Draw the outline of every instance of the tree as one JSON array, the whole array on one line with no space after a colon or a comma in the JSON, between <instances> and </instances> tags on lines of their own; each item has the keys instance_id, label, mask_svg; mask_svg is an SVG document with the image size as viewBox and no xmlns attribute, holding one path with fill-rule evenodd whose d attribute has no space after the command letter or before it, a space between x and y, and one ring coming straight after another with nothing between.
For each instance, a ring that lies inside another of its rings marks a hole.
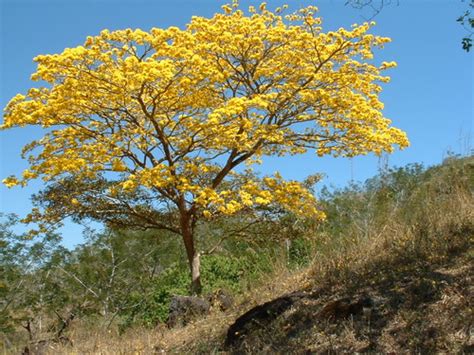
<instances>
[{"instance_id":1,"label":"tree","mask_svg":"<svg viewBox=\"0 0 474 355\"><path fill-rule=\"evenodd\" d=\"M468 8L457 20L465 29L467 33L466 33L465 37L462 38L462 45L463 49L469 52L472 46L472 36L474 32L473 30L474 28L474 18L471 13L471 9L474 9L474 0L470 0L469 6Z\"/></svg>"},{"instance_id":2,"label":"tree","mask_svg":"<svg viewBox=\"0 0 474 355\"><path fill-rule=\"evenodd\" d=\"M27 332L31 341L36 340L37 335L45 333L50 320L55 318L55 312L63 310L68 300L67 291L59 285L60 281L55 271L68 254L65 248L58 244L60 237L54 234L48 234L40 241L30 241L25 234L17 234L12 229L19 222L16 215L5 215L0 213L0 330L5 336L3 340L8 344L10 339L17 337L16 331L22 326Z\"/></svg>"},{"instance_id":3,"label":"tree","mask_svg":"<svg viewBox=\"0 0 474 355\"><path fill-rule=\"evenodd\" d=\"M379 99L380 84L390 80L380 72L396 65L392 61L378 65L370 64L374 47L382 47L390 39L369 34L371 24L365 23L346 30L323 33L315 7L308 7L283 17L284 9L268 10L263 2L258 10L251 7L246 15L235 2L210 18L194 17L184 30L172 26L167 29L103 31L97 37L89 37L83 46L65 49L61 54L36 56L38 67L31 79L46 84L13 98L6 107L2 129L34 125L44 127L45 136L25 146L22 157L28 157L30 165L21 178L10 176L3 181L9 187L41 177L48 186L63 187L66 193L42 208L34 209L24 222L39 222L39 233L68 216L97 219L111 225L118 223L145 229L162 229L182 237L191 273L193 293L200 290L199 256L195 243L195 229L200 220L231 214L261 206L279 205L290 211L318 219L323 217L314 197L303 185L295 181L285 181L279 174L253 179L239 169L244 163L249 169L265 155L293 155L313 151L318 155L352 156L372 152L393 151L395 144L405 148L409 143L404 132L391 126L391 121L382 115L383 105Z\"/></svg>"},{"instance_id":4,"label":"tree","mask_svg":"<svg viewBox=\"0 0 474 355\"><path fill-rule=\"evenodd\" d=\"M472 46L472 39L474 24L474 19L471 14L471 9L474 9L474 0L460 0L463 2L468 2L468 9L458 18L455 20L463 26L466 31L465 35L461 41L462 49L469 53ZM399 4L399 0L346 0L346 5L349 5L357 9L361 9L368 8L372 13L371 18L373 18L379 14L385 7L390 5L393 3Z\"/></svg>"}]
</instances>

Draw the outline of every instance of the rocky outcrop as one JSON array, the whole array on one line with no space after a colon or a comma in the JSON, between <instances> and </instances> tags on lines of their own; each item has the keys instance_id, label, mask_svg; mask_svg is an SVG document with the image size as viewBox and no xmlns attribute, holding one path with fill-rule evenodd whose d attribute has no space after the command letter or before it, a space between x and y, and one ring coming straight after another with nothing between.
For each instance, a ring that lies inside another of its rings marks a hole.
<instances>
[{"instance_id":1,"label":"rocky outcrop","mask_svg":"<svg viewBox=\"0 0 474 355\"><path fill-rule=\"evenodd\" d=\"M203 316L209 313L210 308L210 304L208 301L198 297L192 296L173 296L170 303L169 314L167 325L170 327L183 326L187 324L191 321Z\"/></svg>"},{"instance_id":2,"label":"rocky outcrop","mask_svg":"<svg viewBox=\"0 0 474 355\"><path fill-rule=\"evenodd\" d=\"M251 333L255 328L259 328L262 322L265 323L270 323L287 310L298 300L305 296L303 293L292 293L294 294L289 294L257 306L253 308L241 316L229 327L225 343L226 348L232 347L240 343L247 333Z\"/></svg>"}]
</instances>

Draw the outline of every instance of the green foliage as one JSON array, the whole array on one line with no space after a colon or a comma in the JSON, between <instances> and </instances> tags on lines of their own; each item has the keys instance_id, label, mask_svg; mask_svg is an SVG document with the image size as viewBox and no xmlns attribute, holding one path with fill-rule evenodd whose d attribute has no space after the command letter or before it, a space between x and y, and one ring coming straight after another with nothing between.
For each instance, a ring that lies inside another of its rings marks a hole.
<instances>
[{"instance_id":1,"label":"green foliage","mask_svg":"<svg viewBox=\"0 0 474 355\"><path fill-rule=\"evenodd\" d=\"M457 20L466 30L469 34L462 38L462 45L463 49L469 52L472 46L472 38L474 26L474 18L472 17L471 10L474 9L474 0L470 0L469 7L469 9L464 12Z\"/></svg>"},{"instance_id":2,"label":"green foliage","mask_svg":"<svg viewBox=\"0 0 474 355\"><path fill-rule=\"evenodd\" d=\"M165 270L153 281L153 285L144 293L140 292L133 292L129 297L130 307L121 314L122 321L121 326L122 330L133 325L154 326L159 323L167 321L170 301L173 295L189 295L189 271L186 264L174 264ZM259 257L251 253L234 257L216 254L203 256L201 260L201 276L205 280L203 294L211 294L215 291L222 289L234 293L242 291L246 284L259 277L265 272L269 272L271 263L267 254Z\"/></svg>"},{"instance_id":3,"label":"green foliage","mask_svg":"<svg viewBox=\"0 0 474 355\"><path fill-rule=\"evenodd\" d=\"M1 221L0 226L0 244L1 248L0 259L0 331L5 333L14 331L22 322L34 320L35 316L45 310L61 309L67 298L63 289L57 285L54 275L61 258L67 251L58 244L59 236L55 234L46 235L41 241L30 240L24 235L13 231L14 226L18 223L18 218L13 215L0 214Z\"/></svg>"},{"instance_id":4,"label":"green foliage","mask_svg":"<svg viewBox=\"0 0 474 355\"><path fill-rule=\"evenodd\" d=\"M164 271L154 280L152 285L144 292L133 291L129 296L128 300L130 307L125 308L121 315L120 329L123 330L133 325L143 325L151 327L159 323L167 321L170 300L173 295L186 295L189 291L189 277L186 265L174 265Z\"/></svg>"},{"instance_id":5,"label":"green foliage","mask_svg":"<svg viewBox=\"0 0 474 355\"><path fill-rule=\"evenodd\" d=\"M369 248L369 244L375 245L377 240L386 241L383 249L390 249L393 257L408 258L427 258L436 259L445 257L451 250L465 246L467 234L474 229L472 211L472 191L474 191L474 157L451 157L438 166L426 169L418 163L404 167L390 169L363 183L332 191L325 189L320 196L328 216L327 221L318 228L315 252L318 259L327 259L328 264L344 265L349 270L352 264L351 258L359 252L357 248Z\"/></svg>"},{"instance_id":6,"label":"green foliage","mask_svg":"<svg viewBox=\"0 0 474 355\"><path fill-rule=\"evenodd\" d=\"M249 271L249 258L245 257L236 258L223 255L210 255L202 258L202 276L205 281L205 292L211 292L217 289L225 289L234 291L238 291L240 288L240 281L247 269Z\"/></svg>"},{"instance_id":7,"label":"green foliage","mask_svg":"<svg viewBox=\"0 0 474 355\"><path fill-rule=\"evenodd\" d=\"M313 257L313 252L314 244L307 238L297 238L291 242L288 252L289 253L288 258L288 263L291 268L299 268L308 265L311 261Z\"/></svg>"},{"instance_id":8,"label":"green foliage","mask_svg":"<svg viewBox=\"0 0 474 355\"><path fill-rule=\"evenodd\" d=\"M321 225L278 210L260 210L262 219L257 223L244 214L222 219L213 228L209 225L199 225L199 234L207 237L198 239L200 248L204 253L201 259L201 275L204 281L203 297L221 289L236 294L250 289L265 275L285 267L296 269L324 259L333 264L343 259L348 269L352 267L350 250L366 241L370 243L391 233L399 233L399 237L389 239L391 244L386 246L396 256L440 257L448 254L451 249L462 247L461 237L459 244L455 239L474 229L471 214L467 213L474 189L474 158L451 157L439 166L426 169L419 164L389 169L364 183L354 184L341 189L323 189L320 195L320 204L327 214L327 221ZM64 316L73 309L80 319L97 319L101 326L119 325L121 331L136 325L152 327L167 320L171 296L189 294L189 270L187 264L174 262L185 258L179 240L171 235L145 231L109 230L99 233L89 233L86 242L70 252L59 245L59 236L51 235L40 241L31 241L12 231L18 220L12 216L3 216L0 229L0 331L5 334L10 331L9 339L18 338L19 325L29 321L36 325L57 319L56 312Z\"/></svg>"},{"instance_id":9,"label":"green foliage","mask_svg":"<svg viewBox=\"0 0 474 355\"><path fill-rule=\"evenodd\" d=\"M347 187L331 191L327 188L324 188L321 193L324 209L327 214L327 222L323 225L323 229L333 236L340 236L346 232L348 226L352 225L359 229L368 231L370 226L374 224L387 219L394 207L400 207L407 202L416 186L420 185L426 177L426 172L421 164L411 164L404 167L396 168L392 168L368 180L363 184L352 183Z\"/></svg>"}]
</instances>

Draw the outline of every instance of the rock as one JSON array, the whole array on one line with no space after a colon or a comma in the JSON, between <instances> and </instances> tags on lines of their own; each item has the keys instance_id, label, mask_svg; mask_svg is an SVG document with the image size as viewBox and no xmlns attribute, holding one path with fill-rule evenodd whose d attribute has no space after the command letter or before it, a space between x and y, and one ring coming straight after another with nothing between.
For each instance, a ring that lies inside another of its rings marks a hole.
<instances>
[{"instance_id":1,"label":"rock","mask_svg":"<svg viewBox=\"0 0 474 355\"><path fill-rule=\"evenodd\" d=\"M221 289L209 296L209 301L214 308L218 308L222 311L226 311L232 307L234 302L233 298L230 293L227 292Z\"/></svg>"},{"instance_id":2,"label":"rock","mask_svg":"<svg viewBox=\"0 0 474 355\"><path fill-rule=\"evenodd\" d=\"M167 324L170 327L174 327L179 325L183 326L189 323L190 321L195 319L208 313L210 309L210 303L206 300L193 296L173 296L170 303L169 314Z\"/></svg>"},{"instance_id":3,"label":"rock","mask_svg":"<svg viewBox=\"0 0 474 355\"><path fill-rule=\"evenodd\" d=\"M362 314L364 307L370 307L374 304L371 298L366 296L363 296L355 300L352 300L348 298L343 298L336 300L330 302L325 305L318 314L318 317L331 320L340 319L345 319L355 315Z\"/></svg>"},{"instance_id":4,"label":"rock","mask_svg":"<svg viewBox=\"0 0 474 355\"><path fill-rule=\"evenodd\" d=\"M287 310L298 300L304 297L304 293L295 293L293 294L286 295L260 305L253 308L241 316L229 327L226 338L225 344L225 348L235 347L239 345L245 337L248 334L257 329L261 328L263 324L268 324Z\"/></svg>"}]
</instances>

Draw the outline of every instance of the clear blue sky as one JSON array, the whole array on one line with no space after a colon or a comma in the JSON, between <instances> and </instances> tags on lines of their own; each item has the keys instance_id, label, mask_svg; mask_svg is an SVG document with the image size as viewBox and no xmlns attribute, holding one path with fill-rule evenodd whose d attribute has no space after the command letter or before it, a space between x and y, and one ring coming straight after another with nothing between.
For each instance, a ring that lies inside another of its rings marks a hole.
<instances>
[{"instance_id":1,"label":"clear blue sky","mask_svg":"<svg viewBox=\"0 0 474 355\"><path fill-rule=\"evenodd\" d=\"M385 114L393 120L394 125L406 131L412 145L402 152L396 151L389 159L389 164L399 166L414 162L420 162L429 165L439 163L448 150L463 154L473 143L473 54L461 50L460 41L465 32L455 20L468 6L460 0L399 0L399 6L389 6L375 18L377 24L372 33L392 37L393 42L375 55L379 60L398 61L399 67L391 71L392 82L386 85L382 97L385 104ZM103 29L141 28L146 30L152 27L184 26L193 15L210 16L228 1L210 0L115 0L1 0L0 106L4 107L10 98L17 93L23 93L35 83L28 81L35 68L32 58L39 54L59 53L66 47L81 45L87 36L97 34ZM268 158L260 169L264 172L280 171L285 178L300 179L311 173L320 172L327 174L323 184L341 186L351 179L364 180L377 172L377 158L368 156L354 159L351 164L347 159L319 158L311 155L282 159ZM20 157L21 147L31 140L41 136L41 130L36 128L24 128L0 132L0 175L2 179L11 174L19 174L27 165ZM345 0L302 1L287 1L292 9L311 4L319 7L324 29L328 30L363 22L362 16L369 14L344 6ZM0 185L0 211L25 215L31 207L30 196L41 188L41 183L35 183L26 188L7 189ZM70 247L82 240L80 227L69 224L62 230L65 245ZM267 1L270 8L286 3L281 1ZM240 1L243 6L258 5L259 1Z\"/></svg>"}]
</instances>

